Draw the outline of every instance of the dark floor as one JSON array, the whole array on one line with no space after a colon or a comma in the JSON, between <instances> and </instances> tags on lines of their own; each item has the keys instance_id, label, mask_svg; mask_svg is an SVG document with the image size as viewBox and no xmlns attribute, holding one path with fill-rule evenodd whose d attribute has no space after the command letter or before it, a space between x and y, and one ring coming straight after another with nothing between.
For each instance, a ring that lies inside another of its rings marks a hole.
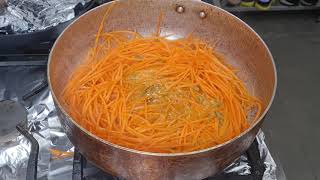
<instances>
[{"instance_id":1,"label":"dark floor","mask_svg":"<svg viewBox=\"0 0 320 180\"><path fill-rule=\"evenodd\" d=\"M316 16L314 11L313 13L293 14L266 14L261 15L249 14L240 14L239 17L245 21L257 31L265 41L269 47L274 57L278 72L278 85L277 94L268 116L265 121L264 128L271 151L274 155L279 157L285 173L288 180L320 180L320 81L320 23L316 23Z\"/></svg>"}]
</instances>

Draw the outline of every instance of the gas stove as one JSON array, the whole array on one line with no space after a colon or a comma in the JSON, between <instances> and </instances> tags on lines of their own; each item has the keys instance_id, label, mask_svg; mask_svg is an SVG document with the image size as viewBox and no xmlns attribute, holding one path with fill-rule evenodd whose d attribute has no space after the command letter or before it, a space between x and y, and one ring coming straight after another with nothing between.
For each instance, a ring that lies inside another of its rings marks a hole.
<instances>
[{"instance_id":1,"label":"gas stove","mask_svg":"<svg viewBox=\"0 0 320 180\"><path fill-rule=\"evenodd\" d=\"M55 39L65 26L63 25L42 32L32 34L20 44L20 40L13 38L10 42L9 48L6 45L9 39L5 37L0 43L0 155L0 180L23 179L31 180L35 179L66 180L70 179L77 180L104 180L119 179L99 169L86 160L72 144L67 137L62 128L58 118L48 86L46 74L46 67L48 55ZM249 150L217 176L206 178L209 180L273 180L277 179L276 172L280 168L275 162L264 140L264 135L261 130Z\"/></svg>"},{"instance_id":2,"label":"gas stove","mask_svg":"<svg viewBox=\"0 0 320 180\"><path fill-rule=\"evenodd\" d=\"M0 99L1 135L8 135L6 139L0 141L0 179L25 179L29 180L38 179L50 179L52 180L59 179L85 180L83 179L102 180L120 179L99 169L86 160L72 144L68 139L59 122L47 82L46 75L46 70L47 54L20 54L0 55ZM220 174L214 177L207 178L207 180L240 180L244 179L249 180L271 180L276 179L276 172L277 166L272 157L264 141L264 135L261 130L249 150ZM2 109L11 109L10 113Z\"/></svg>"}]
</instances>

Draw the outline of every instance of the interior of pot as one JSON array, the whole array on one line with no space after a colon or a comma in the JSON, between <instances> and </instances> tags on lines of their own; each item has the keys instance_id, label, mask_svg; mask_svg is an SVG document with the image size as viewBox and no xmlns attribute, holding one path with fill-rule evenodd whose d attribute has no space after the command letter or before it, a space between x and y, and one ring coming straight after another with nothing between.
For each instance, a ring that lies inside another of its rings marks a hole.
<instances>
[{"instance_id":1,"label":"interior of pot","mask_svg":"<svg viewBox=\"0 0 320 180\"><path fill-rule=\"evenodd\" d=\"M220 9L199 1L193 0L168 0L164 1L152 0L119 0L116 4L107 18L105 24L105 31L122 30L131 30L136 31L144 35L150 34L156 32L158 18L161 12L164 14L161 27L161 35L174 34L178 37L182 37L192 33L194 37L199 38L208 43L215 48L215 51L222 55L229 64L239 70L238 76L245 82L247 88L252 95L256 96L261 100L263 105L262 110L265 111L272 100L276 83L276 76L273 61L269 51L263 42L257 34L240 20L226 12ZM85 59L88 49L93 45L95 36L103 16L112 3L109 3L90 11L81 17L68 27L56 42L54 47L51 52L49 66L49 74L48 75L53 94L62 107L68 112L64 104L61 104L61 93L75 68Z\"/></svg>"}]
</instances>

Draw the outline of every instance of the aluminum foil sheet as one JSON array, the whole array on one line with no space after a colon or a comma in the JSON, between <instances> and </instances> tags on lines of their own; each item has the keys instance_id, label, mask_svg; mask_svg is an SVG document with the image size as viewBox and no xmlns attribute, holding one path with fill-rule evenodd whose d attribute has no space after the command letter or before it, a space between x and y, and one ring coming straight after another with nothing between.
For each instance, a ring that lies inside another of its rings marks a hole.
<instances>
[{"instance_id":1,"label":"aluminum foil sheet","mask_svg":"<svg viewBox=\"0 0 320 180\"><path fill-rule=\"evenodd\" d=\"M30 91L36 86L40 84L46 77L46 67L22 67L0 67L0 100L9 99L16 100L24 104L28 111L28 129L39 142L40 148L38 163L38 179L61 180L69 180L72 176L73 157L71 152L75 149L68 139L59 122L50 92L48 88L43 89L40 93L25 101L22 100L22 96ZM30 150L30 144L21 134L10 142L0 145L0 180L25 179L26 167ZM266 168L264 173L263 180L276 180L276 165L265 143L264 134L261 130L257 137L260 155ZM251 173L247 157L243 155L235 162L225 169L224 173L236 173L240 175L247 175ZM63 152L69 152L68 156L58 157L50 151L53 149ZM94 170L86 168L84 174L88 174L89 178Z\"/></svg>"},{"instance_id":2,"label":"aluminum foil sheet","mask_svg":"<svg viewBox=\"0 0 320 180\"><path fill-rule=\"evenodd\" d=\"M7 6L0 7L0 33L4 34L9 33L23 33L36 31L45 29L47 28L69 20L75 17L74 9L79 2L83 5L91 0L0 0L2 1L6 1Z\"/></svg>"},{"instance_id":3,"label":"aluminum foil sheet","mask_svg":"<svg viewBox=\"0 0 320 180\"><path fill-rule=\"evenodd\" d=\"M262 131L260 131L257 138L260 154L261 159L265 160L263 161L266 169L263 175L263 179L267 180L272 179L277 179L276 174L276 173L277 166L273 158L270 153L268 148L265 142L265 137Z\"/></svg>"},{"instance_id":4,"label":"aluminum foil sheet","mask_svg":"<svg viewBox=\"0 0 320 180\"><path fill-rule=\"evenodd\" d=\"M26 102L22 100L22 96L41 83L45 77L45 69L37 67L30 68L24 67L0 67L0 100L10 99L13 100L18 101L24 105L28 112L27 118L28 120L28 129L37 140L40 145L38 161L38 179L47 179L46 177L49 169L48 165L50 161L50 154L48 150L50 146L50 134L47 117L54 108L51 97L48 90L46 90ZM16 179L21 180L26 178L26 168L31 146L28 140L23 136L18 134L16 138L8 142L0 144L0 180L11 180Z\"/></svg>"}]
</instances>

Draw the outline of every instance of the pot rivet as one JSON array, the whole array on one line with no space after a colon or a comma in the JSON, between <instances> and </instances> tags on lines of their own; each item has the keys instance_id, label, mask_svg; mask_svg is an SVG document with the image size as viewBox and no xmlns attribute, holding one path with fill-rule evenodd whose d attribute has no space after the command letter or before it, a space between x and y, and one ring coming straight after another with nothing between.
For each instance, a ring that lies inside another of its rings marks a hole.
<instances>
[{"instance_id":1,"label":"pot rivet","mask_svg":"<svg viewBox=\"0 0 320 180\"><path fill-rule=\"evenodd\" d=\"M200 18L204 19L206 17L206 13L203 11L202 10L199 14Z\"/></svg>"},{"instance_id":2,"label":"pot rivet","mask_svg":"<svg viewBox=\"0 0 320 180\"><path fill-rule=\"evenodd\" d=\"M182 6L178 6L177 5L176 10L178 13L183 13L184 11L184 7Z\"/></svg>"}]
</instances>

